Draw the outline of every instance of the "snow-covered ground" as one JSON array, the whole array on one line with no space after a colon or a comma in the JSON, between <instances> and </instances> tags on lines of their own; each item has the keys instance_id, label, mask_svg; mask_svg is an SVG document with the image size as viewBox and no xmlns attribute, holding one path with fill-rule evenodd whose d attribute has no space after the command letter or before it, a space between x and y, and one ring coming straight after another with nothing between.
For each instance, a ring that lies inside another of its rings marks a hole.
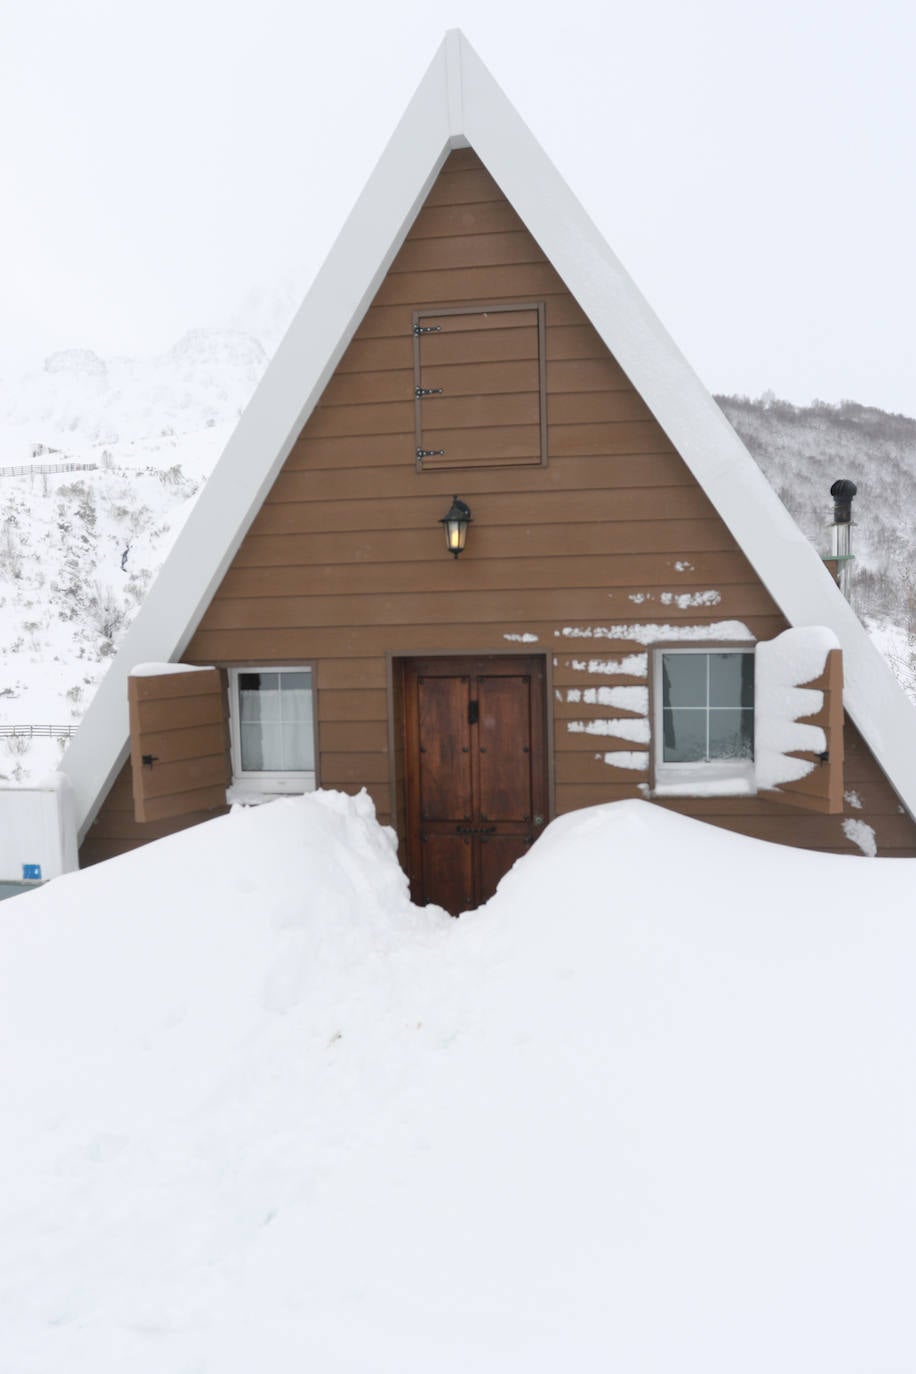
<instances>
[{"instance_id":1,"label":"snow-covered ground","mask_svg":"<svg viewBox=\"0 0 916 1374\"><path fill-rule=\"evenodd\" d=\"M238 812L0 905L0 1368L7 1374L299 1374L594 1370L720 1374L855 1374L916 1369L912 1298L916 1276L916 1029L913 861L833 857L769 846L634 801L581 812L554 822L485 908L458 921L410 905L403 876L366 800L321 793Z\"/></svg>"}]
</instances>

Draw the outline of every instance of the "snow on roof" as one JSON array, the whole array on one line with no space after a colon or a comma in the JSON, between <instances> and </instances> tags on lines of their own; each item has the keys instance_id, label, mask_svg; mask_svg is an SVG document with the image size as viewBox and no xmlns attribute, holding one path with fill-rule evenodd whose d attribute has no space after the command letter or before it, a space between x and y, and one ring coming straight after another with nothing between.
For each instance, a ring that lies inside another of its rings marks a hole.
<instances>
[{"instance_id":1,"label":"snow on roof","mask_svg":"<svg viewBox=\"0 0 916 1374\"><path fill-rule=\"evenodd\" d=\"M482 912L456 920L411 906L390 836L376 825L369 799L321 793L230 814L0 905L0 1226L6 1263L0 1269L4 1367L54 1374L335 1370L404 1373L600 1369L808 1374L899 1368L910 1348L916 1136L913 860L854 860L761 844L634 801L582 811L554 822Z\"/></svg>"},{"instance_id":2,"label":"snow on roof","mask_svg":"<svg viewBox=\"0 0 916 1374\"><path fill-rule=\"evenodd\" d=\"M835 631L844 648L845 704L910 813L916 815L916 727L912 707L842 595L711 397L552 163L461 32L452 30L440 47L269 367L100 687L62 764L72 779L84 834L128 753L127 678L131 663L179 659L297 437L350 340L452 147L471 146L486 165L695 475L791 625L824 625Z\"/></svg>"}]
</instances>

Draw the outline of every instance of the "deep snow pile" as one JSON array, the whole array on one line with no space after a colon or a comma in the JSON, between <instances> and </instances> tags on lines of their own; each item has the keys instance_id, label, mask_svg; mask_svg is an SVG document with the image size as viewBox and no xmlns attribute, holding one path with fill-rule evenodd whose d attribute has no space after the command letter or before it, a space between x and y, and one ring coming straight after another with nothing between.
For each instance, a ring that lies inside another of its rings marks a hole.
<instances>
[{"instance_id":1,"label":"deep snow pile","mask_svg":"<svg viewBox=\"0 0 916 1374\"><path fill-rule=\"evenodd\" d=\"M367 799L321 794L236 813L0 906L0 1189L0 1368L13 1374L249 1374L253 1369L382 1372L619 1370L835 1373L916 1368L912 1318L916 1222L912 862L827 857L762 845L634 801L586 811L556 821L483 910L456 921L409 905L404 880Z\"/></svg>"}]
</instances>

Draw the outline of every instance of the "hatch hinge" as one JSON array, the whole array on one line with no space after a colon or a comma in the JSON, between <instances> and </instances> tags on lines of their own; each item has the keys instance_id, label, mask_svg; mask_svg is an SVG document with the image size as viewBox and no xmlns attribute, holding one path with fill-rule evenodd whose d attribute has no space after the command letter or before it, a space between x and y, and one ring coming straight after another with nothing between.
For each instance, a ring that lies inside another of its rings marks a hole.
<instances>
[{"instance_id":1,"label":"hatch hinge","mask_svg":"<svg viewBox=\"0 0 916 1374\"><path fill-rule=\"evenodd\" d=\"M446 452L445 450L429 450L418 448L416 451L416 456L418 461L431 456L445 456Z\"/></svg>"},{"instance_id":2,"label":"hatch hinge","mask_svg":"<svg viewBox=\"0 0 916 1374\"><path fill-rule=\"evenodd\" d=\"M416 323L413 327L413 334L416 336L420 336L437 332L441 332L441 326L422 326Z\"/></svg>"},{"instance_id":3,"label":"hatch hinge","mask_svg":"<svg viewBox=\"0 0 916 1374\"><path fill-rule=\"evenodd\" d=\"M434 395L442 395L444 388L424 388L416 385L415 390L415 395L417 399Z\"/></svg>"}]
</instances>

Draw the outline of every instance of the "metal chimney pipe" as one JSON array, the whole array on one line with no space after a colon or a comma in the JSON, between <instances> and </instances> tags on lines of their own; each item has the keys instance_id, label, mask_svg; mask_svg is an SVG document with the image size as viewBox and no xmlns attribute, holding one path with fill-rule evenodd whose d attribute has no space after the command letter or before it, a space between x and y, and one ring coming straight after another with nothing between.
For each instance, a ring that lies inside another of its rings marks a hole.
<instances>
[{"instance_id":1,"label":"metal chimney pipe","mask_svg":"<svg viewBox=\"0 0 916 1374\"><path fill-rule=\"evenodd\" d=\"M831 553L825 560L843 594L848 597L849 566L853 558L851 538L852 518L852 501L857 492L856 484L848 479L839 479L830 486L830 493L834 500L834 520L831 527L832 535L832 544Z\"/></svg>"}]
</instances>

